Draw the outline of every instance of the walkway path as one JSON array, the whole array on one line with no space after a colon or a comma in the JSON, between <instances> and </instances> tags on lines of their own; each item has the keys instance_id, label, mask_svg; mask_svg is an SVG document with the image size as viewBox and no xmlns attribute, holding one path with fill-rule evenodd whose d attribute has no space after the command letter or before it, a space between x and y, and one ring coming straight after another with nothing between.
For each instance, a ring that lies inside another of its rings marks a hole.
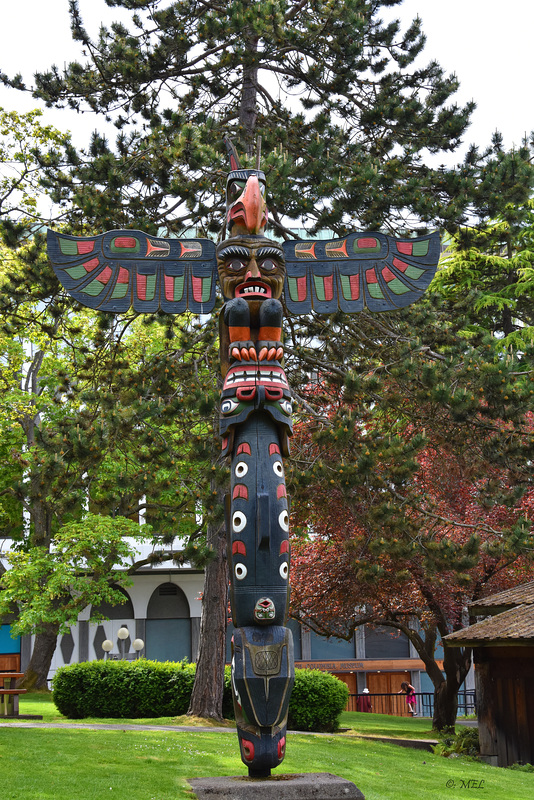
<instances>
[{"instance_id":1,"label":"walkway path","mask_svg":"<svg viewBox=\"0 0 534 800\"><path fill-rule=\"evenodd\" d=\"M236 729L232 727L198 726L149 725L124 724L110 723L57 723L39 722L11 721L6 723L4 727L29 728L69 729L108 730L131 730L135 731L176 732L196 732L194 731L223 733L226 732L236 734Z\"/></svg>"}]
</instances>

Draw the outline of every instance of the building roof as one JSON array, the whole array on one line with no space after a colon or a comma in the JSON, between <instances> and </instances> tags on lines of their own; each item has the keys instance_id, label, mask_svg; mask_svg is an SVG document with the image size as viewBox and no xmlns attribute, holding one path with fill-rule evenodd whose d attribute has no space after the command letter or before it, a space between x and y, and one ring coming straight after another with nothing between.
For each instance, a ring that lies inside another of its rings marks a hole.
<instances>
[{"instance_id":1,"label":"building roof","mask_svg":"<svg viewBox=\"0 0 534 800\"><path fill-rule=\"evenodd\" d=\"M498 614L513 608L519 605L534 604L534 581L506 590L474 602L469 605L469 610L472 615L481 615Z\"/></svg>"},{"instance_id":2,"label":"building roof","mask_svg":"<svg viewBox=\"0 0 534 800\"><path fill-rule=\"evenodd\" d=\"M461 630L443 637L446 644L452 646L471 646L476 647L504 645L534 645L534 604L528 603L511 608Z\"/></svg>"}]
</instances>

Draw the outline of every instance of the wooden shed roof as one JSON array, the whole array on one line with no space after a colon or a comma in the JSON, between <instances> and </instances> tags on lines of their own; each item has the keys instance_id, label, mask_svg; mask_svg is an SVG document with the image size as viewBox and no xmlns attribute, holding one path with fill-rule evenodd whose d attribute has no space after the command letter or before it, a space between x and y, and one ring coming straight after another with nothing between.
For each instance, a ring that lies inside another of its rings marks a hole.
<instances>
[{"instance_id":1,"label":"wooden shed roof","mask_svg":"<svg viewBox=\"0 0 534 800\"><path fill-rule=\"evenodd\" d=\"M509 589L474 602L469 605L470 614L479 615L499 614L519 605L534 604L534 581Z\"/></svg>"},{"instance_id":2,"label":"wooden shed roof","mask_svg":"<svg viewBox=\"0 0 534 800\"><path fill-rule=\"evenodd\" d=\"M445 644L453 646L471 646L475 647L494 646L501 644L508 645L534 645L534 604L524 604L510 609L444 637Z\"/></svg>"}]
</instances>

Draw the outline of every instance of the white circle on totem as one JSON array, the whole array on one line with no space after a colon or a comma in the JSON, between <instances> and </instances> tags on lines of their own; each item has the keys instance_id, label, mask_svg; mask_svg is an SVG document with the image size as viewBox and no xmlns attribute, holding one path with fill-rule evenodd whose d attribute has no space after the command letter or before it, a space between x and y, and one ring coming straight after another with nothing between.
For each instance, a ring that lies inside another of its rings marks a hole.
<instances>
[{"instance_id":1,"label":"white circle on totem","mask_svg":"<svg viewBox=\"0 0 534 800\"><path fill-rule=\"evenodd\" d=\"M284 476L283 475L283 466L281 461L277 461L273 463L273 470L276 475L280 477Z\"/></svg>"},{"instance_id":2,"label":"white circle on totem","mask_svg":"<svg viewBox=\"0 0 534 800\"><path fill-rule=\"evenodd\" d=\"M287 510L283 510L279 515L279 518L278 518L280 526L284 531L288 532L289 530L289 519Z\"/></svg>"},{"instance_id":3,"label":"white circle on totem","mask_svg":"<svg viewBox=\"0 0 534 800\"><path fill-rule=\"evenodd\" d=\"M280 575L283 579L287 579L288 575L288 564L287 562L283 562L280 566L279 571Z\"/></svg>"},{"instance_id":4,"label":"white circle on totem","mask_svg":"<svg viewBox=\"0 0 534 800\"><path fill-rule=\"evenodd\" d=\"M238 532L242 531L245 527L247 523L247 519L245 515L239 511L235 511L232 518L232 523L234 531Z\"/></svg>"},{"instance_id":5,"label":"white circle on totem","mask_svg":"<svg viewBox=\"0 0 534 800\"><path fill-rule=\"evenodd\" d=\"M237 563L234 570L236 578L239 580L243 580L246 577L247 573L247 569L245 565L241 563Z\"/></svg>"},{"instance_id":6,"label":"white circle on totem","mask_svg":"<svg viewBox=\"0 0 534 800\"><path fill-rule=\"evenodd\" d=\"M248 470L248 465L244 462L241 461L236 464L235 470L235 474L238 478L242 478L243 477L247 474Z\"/></svg>"}]
</instances>

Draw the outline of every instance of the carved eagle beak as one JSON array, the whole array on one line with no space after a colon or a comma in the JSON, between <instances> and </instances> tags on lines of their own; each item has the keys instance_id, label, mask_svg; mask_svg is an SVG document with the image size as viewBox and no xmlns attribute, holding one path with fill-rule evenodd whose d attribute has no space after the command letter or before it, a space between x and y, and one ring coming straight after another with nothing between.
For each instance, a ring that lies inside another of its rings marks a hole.
<instances>
[{"instance_id":1,"label":"carved eagle beak","mask_svg":"<svg viewBox=\"0 0 534 800\"><path fill-rule=\"evenodd\" d=\"M230 232L233 236L240 234L259 234L267 224L267 208L265 200L261 192L257 175L253 175L248 178L244 191L235 203L233 203L228 212L227 221Z\"/></svg>"}]
</instances>

